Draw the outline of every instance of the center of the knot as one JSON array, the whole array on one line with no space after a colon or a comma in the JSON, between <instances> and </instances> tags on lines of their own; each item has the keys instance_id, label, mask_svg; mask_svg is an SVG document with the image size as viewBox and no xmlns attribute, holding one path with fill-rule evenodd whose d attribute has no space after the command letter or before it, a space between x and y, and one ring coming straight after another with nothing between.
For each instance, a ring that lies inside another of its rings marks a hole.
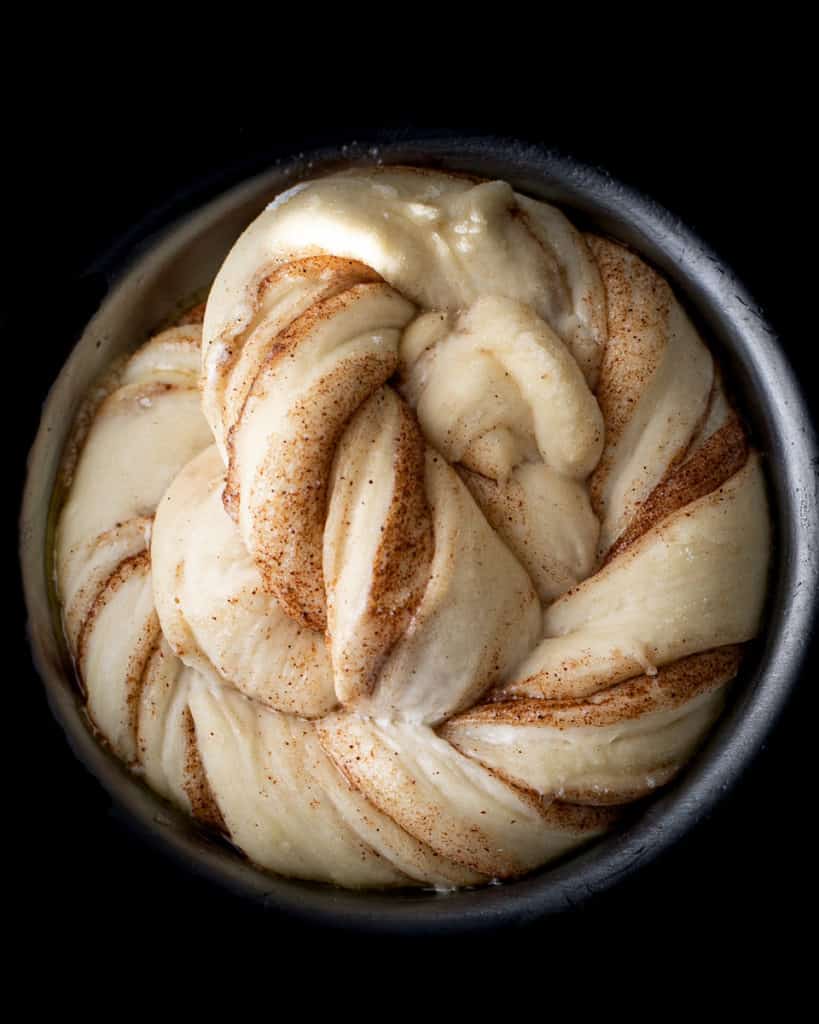
<instances>
[{"instance_id":1,"label":"center of the knot","mask_svg":"<svg viewBox=\"0 0 819 1024\"><path fill-rule=\"evenodd\" d=\"M501 296L486 296L459 315L432 312L421 315L406 329L401 345L401 392L416 411L426 439L457 467L481 508L530 574L543 601L553 599L593 571L599 527L589 501L586 480L600 458L604 431L599 407L577 363L561 339L529 306Z\"/></svg>"}]
</instances>

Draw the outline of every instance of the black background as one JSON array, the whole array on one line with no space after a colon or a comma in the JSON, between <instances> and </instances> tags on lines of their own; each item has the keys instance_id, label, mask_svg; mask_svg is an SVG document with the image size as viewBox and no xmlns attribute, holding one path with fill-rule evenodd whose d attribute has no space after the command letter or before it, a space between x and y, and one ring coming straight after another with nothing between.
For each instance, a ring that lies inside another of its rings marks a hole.
<instances>
[{"instance_id":1,"label":"black background","mask_svg":"<svg viewBox=\"0 0 819 1024\"><path fill-rule=\"evenodd\" d=\"M12 421L9 456L15 469L5 504L15 517L27 451L36 430L40 402L102 292L93 271L94 259L140 225L180 213L279 156L326 143L376 140L383 130L395 137L488 133L512 136L564 150L653 195L702 235L735 269L767 314L810 393L816 340L811 211L816 197L806 145L812 128L800 80L778 76L776 85L752 68L742 76L673 99L639 79L626 83L616 75L598 86L593 100L572 107L527 93L527 104L487 105L471 95L447 106L337 103L330 83L325 90L257 106L196 109L195 89L109 105L111 77L68 92L56 81L44 101L14 105L5 129L11 145L6 166L4 344ZM401 940L362 941L304 929L248 907L173 866L130 833L92 777L74 760L47 707L26 651L23 609L17 599L5 642L15 651L15 668L5 682L15 710L5 729L15 761L7 780L8 818L26 910L15 932L25 948L37 949L45 936L63 960L88 964L85 939L109 935L112 960L150 933L151 948L202 950L255 948L258 955L313 956L326 949L369 956L405 948ZM486 956L526 949L551 958L562 952L601 962L625 947L645 958L695 934L690 957L715 966L730 949L766 956L783 946L797 955L802 943L791 938L813 892L814 738L809 711L812 670L806 675L770 742L739 788L711 820L631 883L598 899L570 918L545 921L521 935L480 940ZM447 952L431 936L424 948Z\"/></svg>"}]
</instances>

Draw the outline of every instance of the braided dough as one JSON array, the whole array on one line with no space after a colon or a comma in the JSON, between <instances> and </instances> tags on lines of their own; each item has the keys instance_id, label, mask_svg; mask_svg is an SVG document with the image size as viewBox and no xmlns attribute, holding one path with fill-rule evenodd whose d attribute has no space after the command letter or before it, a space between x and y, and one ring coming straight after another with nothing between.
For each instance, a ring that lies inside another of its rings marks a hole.
<instances>
[{"instance_id":1,"label":"braided dough","mask_svg":"<svg viewBox=\"0 0 819 1024\"><path fill-rule=\"evenodd\" d=\"M520 875L577 847L612 826L620 807L667 783L688 759L717 716L761 615L771 547L763 476L710 353L664 279L614 241L580 234L556 208L518 195L507 184L412 168L369 168L302 183L276 199L239 238L212 286L202 325L189 323L155 336L114 375L74 461L56 540L57 579L67 638L100 737L159 793L221 831L254 862L274 872L355 887L422 885L449 888Z\"/></svg>"}]
</instances>

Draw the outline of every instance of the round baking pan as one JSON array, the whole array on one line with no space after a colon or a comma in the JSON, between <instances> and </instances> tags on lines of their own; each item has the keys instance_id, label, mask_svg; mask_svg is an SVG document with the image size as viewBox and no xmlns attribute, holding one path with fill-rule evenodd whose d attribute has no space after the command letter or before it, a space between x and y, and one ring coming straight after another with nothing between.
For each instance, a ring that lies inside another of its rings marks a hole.
<instances>
[{"instance_id":1,"label":"round baking pan","mask_svg":"<svg viewBox=\"0 0 819 1024\"><path fill-rule=\"evenodd\" d=\"M33 656L51 706L73 750L139 830L169 854L214 882L248 899L306 921L361 930L412 933L473 931L523 923L576 906L639 870L678 840L725 798L765 742L798 679L819 602L819 517L815 479L819 453L806 405L773 333L735 275L700 239L648 197L564 155L503 139L481 138L394 142L377 148L346 147L300 155L242 183L172 223L161 224L162 216L128 236L99 265L108 283L105 294L49 394L30 456L21 521L21 560ZM666 275L713 347L764 460L775 531L773 566L761 635L751 646L728 708L703 746L675 781L654 798L632 809L615 832L570 858L512 883L444 894L421 890L355 892L267 875L150 791L95 739L89 727L62 636L52 588L49 550L54 482L68 432L83 395L116 357L135 348L157 327L203 295L235 238L274 195L298 180L348 164L375 162L438 166L509 181L518 191L561 205L578 225L595 228L630 245Z\"/></svg>"}]
</instances>

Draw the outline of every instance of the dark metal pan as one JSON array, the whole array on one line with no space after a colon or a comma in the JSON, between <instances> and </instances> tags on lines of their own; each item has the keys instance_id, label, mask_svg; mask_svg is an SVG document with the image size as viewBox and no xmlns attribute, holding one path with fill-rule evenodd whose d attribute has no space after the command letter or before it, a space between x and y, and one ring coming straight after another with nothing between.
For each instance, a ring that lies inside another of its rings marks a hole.
<instances>
[{"instance_id":1,"label":"dark metal pan","mask_svg":"<svg viewBox=\"0 0 819 1024\"><path fill-rule=\"evenodd\" d=\"M734 274L696 236L651 199L570 158L504 140L482 138L393 143L378 149L325 150L273 167L171 224L152 224L150 237L139 231L118 247L103 268L110 283L99 309L87 325L49 395L31 453L21 521L21 558L33 654L52 708L76 754L141 832L171 855L213 881L249 899L312 922L361 930L412 933L474 931L525 922L572 907L632 874L675 843L727 795L765 742L799 677L819 598L819 515L816 474L819 452L809 414L791 369L768 325ZM775 526L774 567L762 633L746 662L730 707L704 746L673 784L633 814L620 830L574 857L515 882L475 891L359 893L265 875L148 790L94 739L88 727L62 639L48 577L49 512L56 471L72 418L89 386L117 356L135 347L183 305L203 294L235 238L273 196L296 180L348 162L376 162L436 165L509 181L517 190L561 205L577 223L592 226L631 245L668 277L718 355L764 459Z\"/></svg>"}]
</instances>

